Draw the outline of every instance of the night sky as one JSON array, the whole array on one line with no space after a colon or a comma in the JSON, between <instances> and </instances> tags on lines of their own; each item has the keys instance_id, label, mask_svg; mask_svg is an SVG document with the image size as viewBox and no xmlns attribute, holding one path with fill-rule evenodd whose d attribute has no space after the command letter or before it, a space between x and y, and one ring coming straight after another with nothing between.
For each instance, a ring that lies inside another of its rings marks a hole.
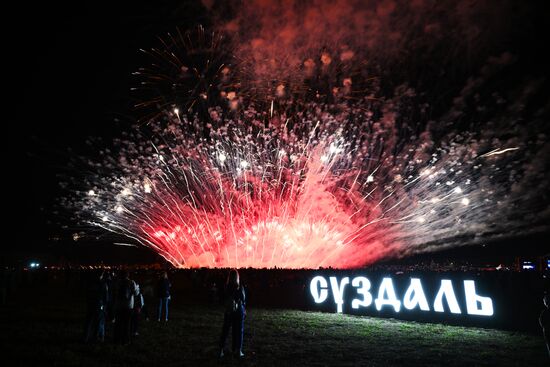
<instances>
[{"instance_id":1,"label":"night sky","mask_svg":"<svg viewBox=\"0 0 550 367\"><path fill-rule=\"evenodd\" d=\"M58 197L63 194L59 186L59 179L72 173L67 168L71 156L80 153L87 136L101 136L108 140L135 121L133 105L135 98L129 90L135 82L130 74L140 66L139 48L144 44L152 45L156 36L187 22L201 23L203 10L197 1L188 6L183 2L156 2L150 5L134 3L130 6L97 2L80 3L69 6L58 4L44 4L12 10L15 19L9 44L11 59L7 77L10 84L9 100L13 99L9 114L7 159L9 176L15 181L5 182L10 209L8 217L11 240L1 248L7 254L17 253L17 258L54 250L59 244L48 246L48 238L57 234L68 236L71 232L61 231L58 224L64 220L53 214Z\"/></svg>"},{"instance_id":2,"label":"night sky","mask_svg":"<svg viewBox=\"0 0 550 367\"><path fill-rule=\"evenodd\" d=\"M87 152L84 142L88 136L99 136L107 141L134 123L137 115L132 106L136 100L130 91L136 80L130 74L145 62L137 50L155 45L155 37L180 26L190 28L198 24L208 25L210 21L205 8L198 1L172 2L154 2L127 6L91 2L68 6L51 3L36 6L24 5L3 14L14 21L7 32L9 39L3 53L9 64L4 70L4 77L8 79L8 84L4 86L8 99L3 119L7 130L3 138L7 143L4 160L8 166L3 175L4 197L9 198L2 252L11 258L26 259L36 254L61 253L67 249L66 244L48 242L48 238L57 235L67 236L70 231L59 230L57 216L52 214L57 198L62 194L58 182L62 176L72 173L67 167L71 155ZM546 9L534 6L525 22L526 26L511 38L503 39L502 43L522 54L531 70L547 78L548 65L542 55L548 46ZM499 251L512 256L520 247L525 253L543 254L546 233L525 238L506 241L500 244ZM138 251L132 250L137 260L154 258L148 250ZM87 256L95 251L82 244ZM475 255L477 249L463 250L469 255ZM109 247L103 245L97 248L109 252ZM489 258L492 250L481 250ZM493 250L499 246L488 246Z\"/></svg>"}]
</instances>

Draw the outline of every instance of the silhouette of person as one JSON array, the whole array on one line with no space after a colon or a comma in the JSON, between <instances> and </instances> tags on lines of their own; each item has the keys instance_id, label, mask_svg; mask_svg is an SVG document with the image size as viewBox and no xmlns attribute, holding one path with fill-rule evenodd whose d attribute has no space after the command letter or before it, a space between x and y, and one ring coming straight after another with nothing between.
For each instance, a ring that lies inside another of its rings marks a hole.
<instances>
[{"instance_id":1,"label":"silhouette of person","mask_svg":"<svg viewBox=\"0 0 550 367\"><path fill-rule=\"evenodd\" d=\"M224 294L224 320L219 344L220 350L220 358L224 357L224 351L225 343L229 333L229 329L232 329L232 350L234 355L238 355L240 357L244 357L244 354L242 350L244 328L245 306L246 297L244 288L240 282L239 274L236 269L232 269L229 273L225 287Z\"/></svg>"},{"instance_id":2,"label":"silhouette of person","mask_svg":"<svg viewBox=\"0 0 550 367\"><path fill-rule=\"evenodd\" d=\"M130 344L131 313L134 307L134 300L138 293L138 289L136 283L129 278L129 273L126 271L122 271L116 285L115 304L115 332L114 339L115 343L124 344Z\"/></svg>"},{"instance_id":3,"label":"silhouette of person","mask_svg":"<svg viewBox=\"0 0 550 367\"><path fill-rule=\"evenodd\" d=\"M539 323L542 328L545 341L548 353L550 358L550 294L546 294L543 298L543 303L545 307L541 313L539 319Z\"/></svg>"},{"instance_id":4,"label":"silhouette of person","mask_svg":"<svg viewBox=\"0 0 550 367\"><path fill-rule=\"evenodd\" d=\"M161 276L157 284L157 290L156 288L157 297L159 300L158 311L158 315L157 320L160 322L162 318L162 312L164 308L164 321L166 322L168 321L169 307L169 303L171 299L170 291L171 287L171 284L168 278L167 272L164 272Z\"/></svg>"},{"instance_id":5,"label":"silhouette of person","mask_svg":"<svg viewBox=\"0 0 550 367\"><path fill-rule=\"evenodd\" d=\"M108 287L104 279L104 273L95 273L90 280L87 289L87 309L84 342L97 341L103 342L105 333L105 317L106 307L108 300Z\"/></svg>"},{"instance_id":6,"label":"silhouette of person","mask_svg":"<svg viewBox=\"0 0 550 367\"><path fill-rule=\"evenodd\" d=\"M134 299L134 303L133 307L131 311L131 336L139 336L139 326L141 318L141 314L144 304L144 299L139 284L136 283L137 293Z\"/></svg>"}]
</instances>

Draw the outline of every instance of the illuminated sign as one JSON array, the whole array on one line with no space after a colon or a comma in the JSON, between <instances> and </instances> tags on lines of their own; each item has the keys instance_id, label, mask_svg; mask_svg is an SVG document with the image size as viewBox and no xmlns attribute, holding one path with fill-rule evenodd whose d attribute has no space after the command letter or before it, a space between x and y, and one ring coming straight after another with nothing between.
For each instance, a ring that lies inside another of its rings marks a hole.
<instances>
[{"instance_id":1,"label":"illuminated sign","mask_svg":"<svg viewBox=\"0 0 550 367\"><path fill-rule=\"evenodd\" d=\"M435 295L427 294L420 278L410 278L405 291L402 295L397 292L392 278L384 276L375 289L369 279L364 276L357 276L350 280L347 276L339 278L335 276L325 277L320 275L314 277L310 282L309 288L311 296L316 304L323 304L331 299L335 303L337 312L342 314L344 307L350 307L354 310L373 307L378 311L392 310L396 313L417 310L424 312L429 312L489 316L493 315L493 302L490 297L477 295L475 280L464 280L460 282L464 292L454 292L458 282L447 279L441 279L437 284ZM345 306L345 300L349 298L354 297L349 304Z\"/></svg>"}]
</instances>

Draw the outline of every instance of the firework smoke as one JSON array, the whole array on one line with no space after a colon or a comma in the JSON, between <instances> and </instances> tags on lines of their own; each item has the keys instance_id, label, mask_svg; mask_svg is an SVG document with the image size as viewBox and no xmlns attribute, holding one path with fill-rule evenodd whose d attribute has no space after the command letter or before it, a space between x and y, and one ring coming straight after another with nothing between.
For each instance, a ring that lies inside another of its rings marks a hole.
<instances>
[{"instance_id":1,"label":"firework smoke","mask_svg":"<svg viewBox=\"0 0 550 367\"><path fill-rule=\"evenodd\" d=\"M533 77L499 87L493 84L518 63L508 52L489 59L461 86L453 87L454 97L435 105L429 104L434 92L421 89L433 75L415 82L407 71L387 76L404 65L399 58L411 47L437 47L451 36L461 38L441 61L445 65L455 53L464 51L472 38L463 37L476 26L470 22L445 36L436 31L442 24L420 21L419 13L431 21L439 10L417 1L406 6L386 1L368 7L352 2L289 4L267 2L245 4L235 18L219 22L221 33L200 29L162 37L160 47L145 52L155 60L137 73L145 100L139 106L154 110L141 125L115 143L115 148L102 151L103 160L88 163L91 174L77 197L66 199L64 204L76 211L79 222L130 238L150 248L178 267L224 267L347 268L365 265L390 256L403 256L545 229L550 212L546 195L549 149L544 105L531 102L541 95L542 83ZM473 10L445 9L442 19L458 13L457 25ZM404 26L424 32L422 37L405 35ZM414 71L422 67L415 60L408 65ZM401 28L392 29L392 22L397 20ZM431 32L444 41L424 35Z\"/></svg>"}]
</instances>

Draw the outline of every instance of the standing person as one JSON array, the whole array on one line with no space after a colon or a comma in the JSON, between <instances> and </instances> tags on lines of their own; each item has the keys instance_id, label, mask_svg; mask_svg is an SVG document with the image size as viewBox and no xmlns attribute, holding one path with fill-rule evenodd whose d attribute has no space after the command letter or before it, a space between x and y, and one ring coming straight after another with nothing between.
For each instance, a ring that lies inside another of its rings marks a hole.
<instances>
[{"instance_id":1,"label":"standing person","mask_svg":"<svg viewBox=\"0 0 550 367\"><path fill-rule=\"evenodd\" d=\"M104 281L106 282L108 289L108 299L106 307L106 320L114 324L115 318L114 306L115 286L116 281L115 273L110 271L104 272Z\"/></svg>"},{"instance_id":2,"label":"standing person","mask_svg":"<svg viewBox=\"0 0 550 367\"><path fill-rule=\"evenodd\" d=\"M84 340L86 343L97 340L103 343L105 332L105 310L108 300L108 290L106 282L104 280L104 273L100 273L99 275L93 275L89 282L87 289L87 311Z\"/></svg>"},{"instance_id":3,"label":"standing person","mask_svg":"<svg viewBox=\"0 0 550 367\"><path fill-rule=\"evenodd\" d=\"M131 312L134 306L134 298L138 293L137 285L134 281L130 279L128 271L121 271L116 285L115 294L115 332L114 339L115 343L124 344L130 344L130 332Z\"/></svg>"},{"instance_id":4,"label":"standing person","mask_svg":"<svg viewBox=\"0 0 550 367\"><path fill-rule=\"evenodd\" d=\"M245 307L245 291L243 286L241 285L238 270L233 269L229 272L224 291L224 309L225 307L223 326L219 344L220 350L220 358L224 357L224 351L225 343L231 327L232 330L232 350L234 355L238 355L240 357L244 357L244 354L242 350L244 327Z\"/></svg>"},{"instance_id":5,"label":"standing person","mask_svg":"<svg viewBox=\"0 0 550 367\"><path fill-rule=\"evenodd\" d=\"M100 279L100 292L101 304L99 316L98 321L98 339L100 342L104 342L105 334L105 329L107 317L107 307L110 301L111 296L109 292L109 283L107 282L108 272L103 271Z\"/></svg>"},{"instance_id":6,"label":"standing person","mask_svg":"<svg viewBox=\"0 0 550 367\"><path fill-rule=\"evenodd\" d=\"M166 322L168 321L168 317L169 303L171 299L170 292L171 284L168 278L167 272L163 272L163 273L159 279L157 285L156 293L159 300L158 313L157 321L160 322L162 318L162 311L164 307L164 321Z\"/></svg>"},{"instance_id":7,"label":"standing person","mask_svg":"<svg viewBox=\"0 0 550 367\"><path fill-rule=\"evenodd\" d=\"M155 286L154 282L155 282L154 278L150 277L146 277L140 289L142 295L143 301L143 305L141 311L141 317L145 317L145 321L149 321L150 313L154 311L154 307L151 311L150 306L153 302L152 301L155 296Z\"/></svg>"},{"instance_id":8,"label":"standing person","mask_svg":"<svg viewBox=\"0 0 550 367\"><path fill-rule=\"evenodd\" d=\"M138 331L141 315L142 310L144 306L144 301L140 286L136 282L137 293L134 299L134 303L131 314L131 336L137 336L139 335Z\"/></svg>"},{"instance_id":9,"label":"standing person","mask_svg":"<svg viewBox=\"0 0 550 367\"><path fill-rule=\"evenodd\" d=\"M539 323L542 328L545 341L548 353L550 358L550 294L546 294L543 299L543 303L545 307L541 313L539 319Z\"/></svg>"}]
</instances>

